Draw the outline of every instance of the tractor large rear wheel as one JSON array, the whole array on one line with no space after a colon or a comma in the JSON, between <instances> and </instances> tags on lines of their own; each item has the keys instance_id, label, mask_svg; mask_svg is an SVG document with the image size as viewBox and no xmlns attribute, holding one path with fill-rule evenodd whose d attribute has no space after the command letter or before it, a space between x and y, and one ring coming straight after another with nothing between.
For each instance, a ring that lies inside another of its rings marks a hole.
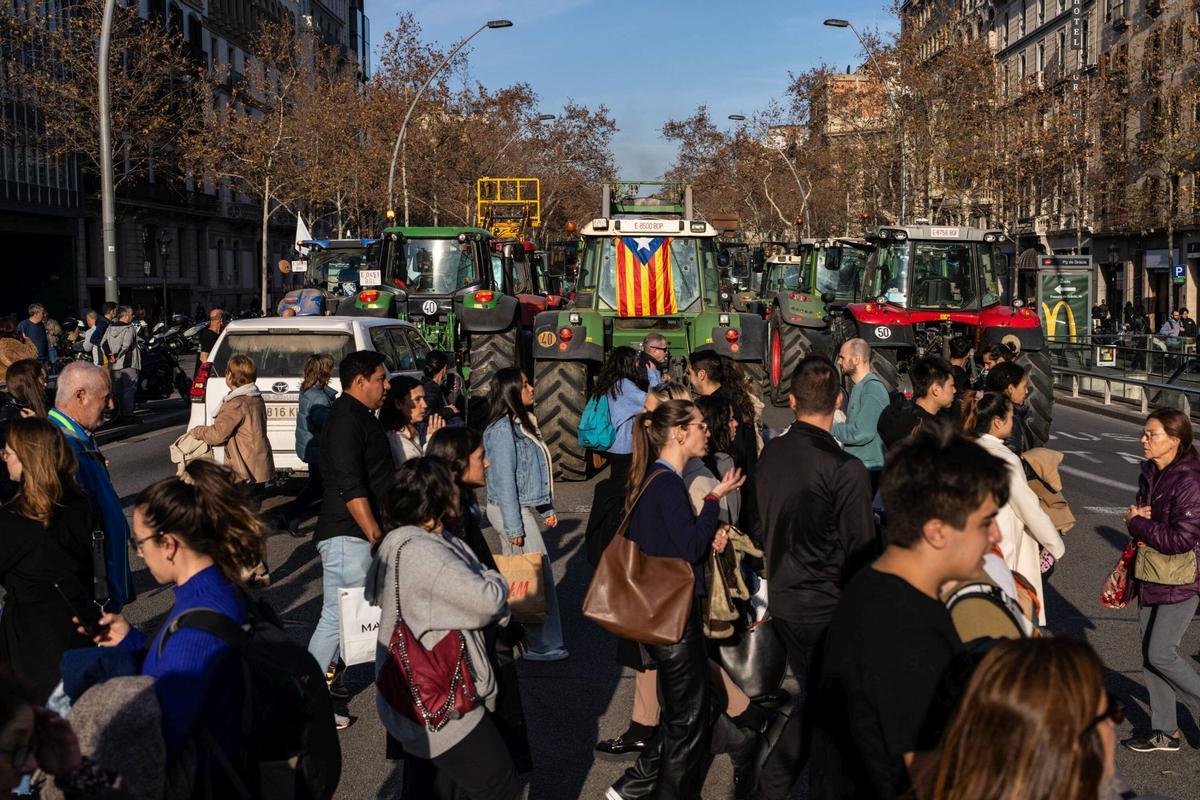
<instances>
[{"instance_id":1,"label":"tractor large rear wheel","mask_svg":"<svg viewBox=\"0 0 1200 800\"><path fill-rule=\"evenodd\" d=\"M1032 436L1031 447L1041 447L1048 441L1052 423L1054 396L1052 367L1047 351L1027 351L1021 353L1017 360L1019 364L1027 369L1030 393L1026 403L1027 411L1026 424Z\"/></svg>"},{"instance_id":2,"label":"tractor large rear wheel","mask_svg":"<svg viewBox=\"0 0 1200 800\"><path fill-rule=\"evenodd\" d=\"M787 406L791 377L797 365L812 349L812 344L806 332L802 328L784 323L779 320L780 311L777 307L772 315L769 330L769 344L767 366L767 378L770 385L770 396L774 406Z\"/></svg>"},{"instance_id":3,"label":"tractor large rear wheel","mask_svg":"<svg viewBox=\"0 0 1200 800\"><path fill-rule=\"evenodd\" d=\"M490 389L490 380L501 369L517 365L517 355L519 328L514 325L509 329L494 333L473 333L470 337L470 386L472 394L486 394Z\"/></svg>"},{"instance_id":4,"label":"tractor large rear wheel","mask_svg":"<svg viewBox=\"0 0 1200 800\"><path fill-rule=\"evenodd\" d=\"M536 413L543 441L551 453L555 480L575 481L587 479L587 450L578 444L579 425L587 398L588 386L588 371L586 363L571 361L538 361L535 370Z\"/></svg>"},{"instance_id":5,"label":"tractor large rear wheel","mask_svg":"<svg viewBox=\"0 0 1200 800\"><path fill-rule=\"evenodd\" d=\"M896 363L888 355L890 351L883 351L872 347L871 358L871 370L882 382L889 393L903 391L899 369Z\"/></svg>"}]
</instances>

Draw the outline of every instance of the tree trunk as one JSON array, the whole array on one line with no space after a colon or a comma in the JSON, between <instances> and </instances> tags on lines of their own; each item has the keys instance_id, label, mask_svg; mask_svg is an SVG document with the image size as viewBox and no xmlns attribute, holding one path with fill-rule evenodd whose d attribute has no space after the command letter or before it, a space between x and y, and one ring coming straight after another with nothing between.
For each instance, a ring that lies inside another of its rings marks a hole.
<instances>
[{"instance_id":1,"label":"tree trunk","mask_svg":"<svg viewBox=\"0 0 1200 800\"><path fill-rule=\"evenodd\" d=\"M261 312L263 316L267 316L268 300L268 226L270 214L269 206L271 194L271 179L268 175L265 179L262 197L261 235L260 262L261 266L260 273L260 288L261 294L260 298Z\"/></svg>"}]
</instances>

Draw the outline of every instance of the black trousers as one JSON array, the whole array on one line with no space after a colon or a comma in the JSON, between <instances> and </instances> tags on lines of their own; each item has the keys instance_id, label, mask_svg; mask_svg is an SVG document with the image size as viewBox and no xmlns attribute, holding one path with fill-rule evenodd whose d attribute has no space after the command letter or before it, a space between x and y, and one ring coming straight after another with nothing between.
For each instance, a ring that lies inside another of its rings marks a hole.
<instances>
[{"instance_id":1,"label":"black trousers","mask_svg":"<svg viewBox=\"0 0 1200 800\"><path fill-rule=\"evenodd\" d=\"M791 796L792 787L807 763L811 742L811 725L806 722L804 707L815 681L814 657L829 623L801 623L774 617L771 624L785 645L789 664L801 687L795 706L778 739L763 765L760 777L760 797L764 800L785 800Z\"/></svg>"},{"instance_id":2,"label":"black trousers","mask_svg":"<svg viewBox=\"0 0 1200 800\"><path fill-rule=\"evenodd\" d=\"M298 526L306 518L311 507L323 497L324 488L322 476L318 465L314 463L309 465L308 479L300 492L284 511L285 523L290 524L294 521Z\"/></svg>"},{"instance_id":3,"label":"black trousers","mask_svg":"<svg viewBox=\"0 0 1200 800\"><path fill-rule=\"evenodd\" d=\"M588 560L593 566L597 565L604 550L615 534L621 522L626 494L626 484L632 460L632 454L608 454L609 472L607 477L597 482L595 486L587 527L585 533L585 549Z\"/></svg>"},{"instance_id":4,"label":"black trousers","mask_svg":"<svg viewBox=\"0 0 1200 800\"><path fill-rule=\"evenodd\" d=\"M625 800L652 798L656 800L689 800L699 798L706 769L711 728L709 714L710 690L707 650L695 605L680 642L670 645L645 645L646 649L658 667L658 690L661 708L658 732L634 765L613 785Z\"/></svg>"},{"instance_id":5,"label":"black trousers","mask_svg":"<svg viewBox=\"0 0 1200 800\"><path fill-rule=\"evenodd\" d=\"M485 713L484 719L469 734L450 750L432 759L425 759L405 753L401 800L512 800L519 795L519 787L512 759L490 715Z\"/></svg>"}]
</instances>

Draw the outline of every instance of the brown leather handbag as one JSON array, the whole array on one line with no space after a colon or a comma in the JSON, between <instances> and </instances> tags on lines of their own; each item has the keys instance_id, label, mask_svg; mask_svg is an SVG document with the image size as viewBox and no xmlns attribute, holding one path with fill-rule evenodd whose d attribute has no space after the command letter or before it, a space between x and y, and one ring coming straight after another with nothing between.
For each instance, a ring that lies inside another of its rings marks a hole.
<instances>
[{"instance_id":1,"label":"brown leather handbag","mask_svg":"<svg viewBox=\"0 0 1200 800\"><path fill-rule=\"evenodd\" d=\"M694 571L689 563L677 557L658 557L646 555L636 543L626 537L632 514L632 507L602 555L583 602L583 615L617 636L646 644L661 645L675 644L681 640L694 597ZM635 508L650 482L666 471L658 470L646 479L634 503Z\"/></svg>"}]
</instances>

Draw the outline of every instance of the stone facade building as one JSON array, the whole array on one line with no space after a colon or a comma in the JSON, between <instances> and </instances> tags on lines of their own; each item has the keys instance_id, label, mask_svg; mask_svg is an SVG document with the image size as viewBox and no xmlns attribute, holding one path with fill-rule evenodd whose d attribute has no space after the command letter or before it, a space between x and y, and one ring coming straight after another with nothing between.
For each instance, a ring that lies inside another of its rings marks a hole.
<instances>
[{"instance_id":1,"label":"stone facade building","mask_svg":"<svg viewBox=\"0 0 1200 800\"><path fill-rule=\"evenodd\" d=\"M951 37L984 38L995 57L999 86L1011 102L1018 103L1024 86L1068 99L1084 81L1118 77L1148 102L1140 105L1088 96L1086 114L1089 135L1108 142L1122 136L1129 151L1153 135L1147 128L1147 108L1156 108L1155 92L1165 92L1161 66L1165 58L1181 66L1164 83L1191 81L1200 64L1200 3L1195 0L907 0L901 6L901 25L926 39L921 55L932 58ZM1018 250L1034 250L1047 254L1089 253L1095 266L1095 300L1107 299L1111 308L1130 302L1143 306L1156 326L1171 309L1186 305L1195 312L1200 261L1200 212L1196 171L1171 179L1175 210L1172 236L1168 236L1165 223L1134 215L1130 208L1142 195L1151 208L1165 192L1153 176L1134 170L1129 175L1128 192L1118 200L1105 196L1095 185L1087 183L1082 203L1072 203L1062 182L1035 193L1024 206L1015 235ZM1194 124L1200 123L1200 97L1194 97L1186 108L1172 110ZM1172 280L1172 265L1183 265L1184 279Z\"/></svg>"},{"instance_id":2,"label":"stone facade building","mask_svg":"<svg viewBox=\"0 0 1200 800\"><path fill-rule=\"evenodd\" d=\"M183 183L150 170L145 179L118 189L116 213L120 302L143 306L149 315L186 313L217 306L236 312L259 307L260 206L255 199L214 185ZM53 316L64 316L102 303L104 294L98 179L81 171L78 158L47 159L38 146L37 109L14 103L0 84L6 101L0 109L6 118L0 142L0 252L6 253L2 269L7 289L0 297L0 313L23 313L24 306L35 299L46 303ZM227 72L226 91L239 86L246 71L247 47L260 19L292 17L299 24L309 24L347 59L354 59L364 80L369 68L369 25L362 0L138 0L140 16L181 31L190 58L213 73ZM268 265L292 254L295 218L283 210L272 217ZM269 268L273 297L286 290L288 278Z\"/></svg>"}]
</instances>

